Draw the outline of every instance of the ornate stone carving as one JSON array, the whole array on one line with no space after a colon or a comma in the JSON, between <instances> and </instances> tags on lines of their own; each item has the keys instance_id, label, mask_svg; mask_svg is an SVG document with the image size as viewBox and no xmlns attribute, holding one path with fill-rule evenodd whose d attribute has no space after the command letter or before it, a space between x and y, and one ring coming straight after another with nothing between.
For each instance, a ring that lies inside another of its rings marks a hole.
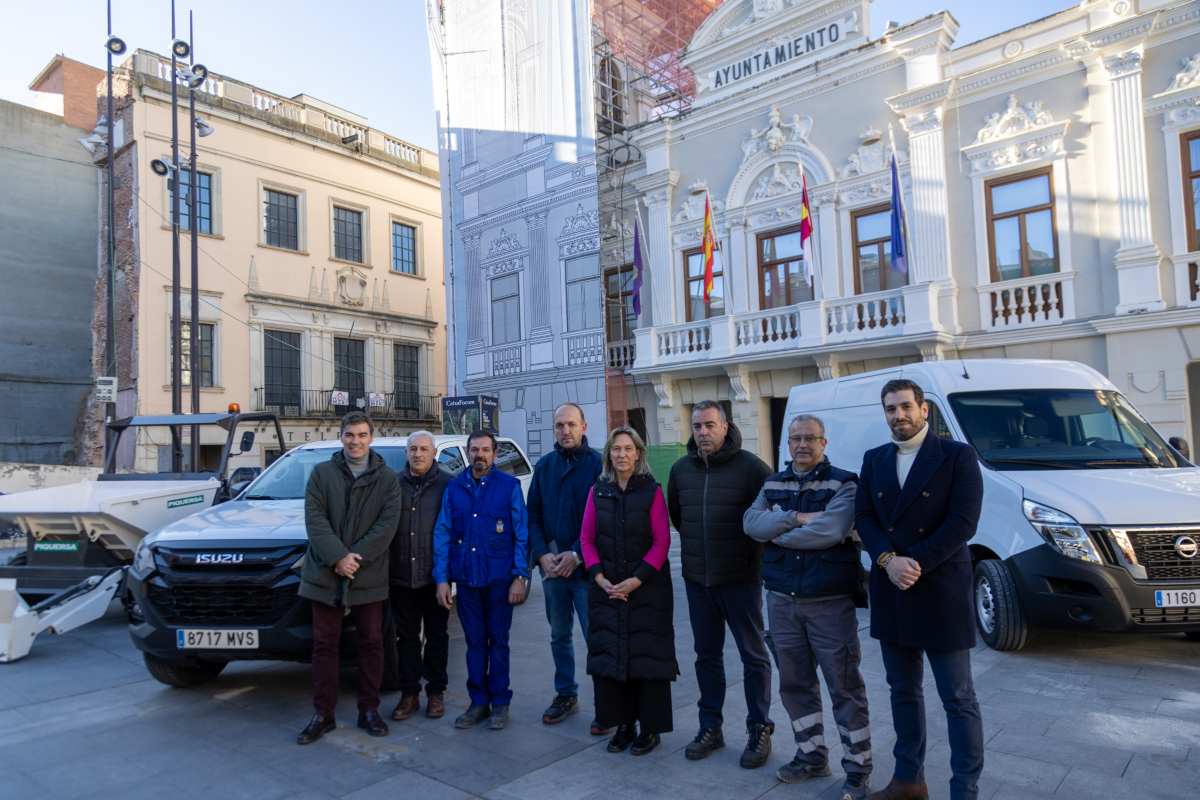
<instances>
[{"instance_id":1,"label":"ornate stone carving","mask_svg":"<svg viewBox=\"0 0 1200 800\"><path fill-rule=\"evenodd\" d=\"M589 232L596 230L599 226L599 212L595 210L586 210L579 203L575 212L567 217L559 234L559 238Z\"/></svg>"},{"instance_id":2,"label":"ornate stone carving","mask_svg":"<svg viewBox=\"0 0 1200 800\"><path fill-rule=\"evenodd\" d=\"M726 373L736 402L748 402L751 398L751 374L749 368L744 364L740 363L726 367Z\"/></svg>"},{"instance_id":3,"label":"ornate stone carving","mask_svg":"<svg viewBox=\"0 0 1200 800\"><path fill-rule=\"evenodd\" d=\"M1030 161L1044 160L1056 156L1061 150L1061 137L1050 139L1038 139L1021 142L990 150L977 157L969 157L973 174L988 172L1005 167L1014 166Z\"/></svg>"},{"instance_id":4,"label":"ornate stone carving","mask_svg":"<svg viewBox=\"0 0 1200 800\"><path fill-rule=\"evenodd\" d=\"M1177 107L1168 112L1167 117L1168 124L1179 125L1189 124L1200 121L1200 96L1191 100L1188 104Z\"/></svg>"},{"instance_id":5,"label":"ornate stone carving","mask_svg":"<svg viewBox=\"0 0 1200 800\"><path fill-rule=\"evenodd\" d=\"M794 114L790 122L784 124L778 105L772 105L768 113L768 125L760 129L753 129L742 144L743 164L756 154L765 150L773 154L778 153L787 141L808 143L808 136L813 126L813 121L811 117Z\"/></svg>"},{"instance_id":6,"label":"ornate stone carving","mask_svg":"<svg viewBox=\"0 0 1200 800\"><path fill-rule=\"evenodd\" d=\"M881 132L871 126L860 135L860 144L855 153L851 154L839 172L842 179L870 174L887 168L891 152L891 146L883 140ZM898 163L905 163L908 159L907 153L897 149L896 154Z\"/></svg>"},{"instance_id":7,"label":"ornate stone carving","mask_svg":"<svg viewBox=\"0 0 1200 800\"><path fill-rule=\"evenodd\" d=\"M491 263L485 268L486 274L490 277L495 277L524 269L525 263L525 256L516 256L511 258Z\"/></svg>"},{"instance_id":8,"label":"ornate stone carving","mask_svg":"<svg viewBox=\"0 0 1200 800\"><path fill-rule=\"evenodd\" d=\"M1110 79L1117 79L1140 71L1144 55L1140 49L1133 49L1122 53L1105 56L1102 61Z\"/></svg>"},{"instance_id":9,"label":"ornate stone carving","mask_svg":"<svg viewBox=\"0 0 1200 800\"><path fill-rule=\"evenodd\" d=\"M939 129L942 125L943 109L939 107L930 110L909 115L903 119L902 123L907 133L915 135Z\"/></svg>"},{"instance_id":10,"label":"ornate stone carving","mask_svg":"<svg viewBox=\"0 0 1200 800\"><path fill-rule=\"evenodd\" d=\"M1024 48L1023 43L1019 40L1013 40L1006 43L1002 50L1003 57L1007 59L1015 58L1016 56L1020 55Z\"/></svg>"},{"instance_id":11,"label":"ornate stone carving","mask_svg":"<svg viewBox=\"0 0 1200 800\"><path fill-rule=\"evenodd\" d=\"M878 180L856 186L840 194L838 199L843 204L854 205L886 199L890 197L890 181Z\"/></svg>"},{"instance_id":12,"label":"ornate stone carving","mask_svg":"<svg viewBox=\"0 0 1200 800\"><path fill-rule=\"evenodd\" d=\"M839 356L835 353L821 353L814 356L815 363L818 369L819 376L821 380L828 380L840 376L840 367L841 361Z\"/></svg>"},{"instance_id":13,"label":"ornate stone carving","mask_svg":"<svg viewBox=\"0 0 1200 800\"><path fill-rule=\"evenodd\" d=\"M563 245L561 249L564 256L574 256L579 254L596 252L599 248L599 236L595 236L571 241Z\"/></svg>"},{"instance_id":14,"label":"ornate stone carving","mask_svg":"<svg viewBox=\"0 0 1200 800\"><path fill-rule=\"evenodd\" d=\"M1182 68L1173 78L1166 91L1175 91L1200 86L1200 52L1181 61Z\"/></svg>"},{"instance_id":15,"label":"ornate stone carving","mask_svg":"<svg viewBox=\"0 0 1200 800\"><path fill-rule=\"evenodd\" d=\"M689 194L674 218L675 223L703 220L704 202L704 197L708 187L706 182L701 179L688 186ZM725 209L723 201L712 199L711 203L714 213L719 214Z\"/></svg>"},{"instance_id":16,"label":"ornate stone carving","mask_svg":"<svg viewBox=\"0 0 1200 800\"><path fill-rule=\"evenodd\" d=\"M502 227L497 238L493 239L489 246L487 257L489 258L522 249L523 246L517 238L509 233Z\"/></svg>"},{"instance_id":17,"label":"ornate stone carving","mask_svg":"<svg viewBox=\"0 0 1200 800\"><path fill-rule=\"evenodd\" d=\"M755 229L774 224L793 221L799 218L800 209L798 204L790 204L770 209L761 213L751 215L748 220L750 227Z\"/></svg>"},{"instance_id":18,"label":"ornate stone carving","mask_svg":"<svg viewBox=\"0 0 1200 800\"><path fill-rule=\"evenodd\" d=\"M358 307L365 306L368 280L363 274L353 267L337 270L336 277L337 295L339 302L349 306Z\"/></svg>"},{"instance_id":19,"label":"ornate stone carving","mask_svg":"<svg viewBox=\"0 0 1200 800\"><path fill-rule=\"evenodd\" d=\"M802 188L802 179L799 165L776 162L768 173L764 173L757 179L752 190L751 201L757 201L787 194L800 192Z\"/></svg>"},{"instance_id":20,"label":"ornate stone carving","mask_svg":"<svg viewBox=\"0 0 1200 800\"><path fill-rule=\"evenodd\" d=\"M1045 111L1041 101L1032 101L1022 106L1015 94L1009 94L1006 109L1002 112L995 112L986 117L984 127L978 131L975 142L982 143L1010 137L1034 128L1052 124L1053 120L1049 112Z\"/></svg>"},{"instance_id":21,"label":"ornate stone carving","mask_svg":"<svg viewBox=\"0 0 1200 800\"><path fill-rule=\"evenodd\" d=\"M527 223L531 227L544 227L549 214L549 209L543 208L527 214L525 218Z\"/></svg>"},{"instance_id":22,"label":"ornate stone carving","mask_svg":"<svg viewBox=\"0 0 1200 800\"><path fill-rule=\"evenodd\" d=\"M653 383L653 387L658 400L658 406L662 408L671 408L674 404L674 394L675 386L674 381L664 377L658 382Z\"/></svg>"}]
</instances>

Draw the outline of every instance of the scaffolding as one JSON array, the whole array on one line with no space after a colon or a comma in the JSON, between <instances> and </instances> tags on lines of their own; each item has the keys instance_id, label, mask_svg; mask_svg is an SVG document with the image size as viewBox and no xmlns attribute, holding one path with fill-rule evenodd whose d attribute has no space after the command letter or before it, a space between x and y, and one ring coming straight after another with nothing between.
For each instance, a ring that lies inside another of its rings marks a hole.
<instances>
[{"instance_id":1,"label":"scaffolding","mask_svg":"<svg viewBox=\"0 0 1200 800\"><path fill-rule=\"evenodd\" d=\"M600 267L605 301L606 385L609 429L627 424L647 435L645 413L636 406L636 383L628 371L634 359L633 330L637 322L631 307L633 272L630 256L633 216L637 214L636 193L626 180L642 173L642 154L631 140L631 132L639 126L686 114L695 99L696 85L694 74L682 63L688 46L699 25L725 0L592 0L594 101L596 125L596 169L601 237Z\"/></svg>"}]
</instances>

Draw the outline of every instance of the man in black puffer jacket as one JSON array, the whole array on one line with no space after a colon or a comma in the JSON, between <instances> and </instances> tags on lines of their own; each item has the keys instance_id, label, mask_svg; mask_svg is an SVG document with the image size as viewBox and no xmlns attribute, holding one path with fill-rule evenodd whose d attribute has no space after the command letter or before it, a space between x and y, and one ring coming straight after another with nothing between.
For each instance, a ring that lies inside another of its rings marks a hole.
<instances>
[{"instance_id":1,"label":"man in black puffer jacket","mask_svg":"<svg viewBox=\"0 0 1200 800\"><path fill-rule=\"evenodd\" d=\"M760 568L762 545L744 535L743 517L771 470L763 461L741 447L741 432L727 420L723 407L713 401L701 401L692 408L692 437L688 443L688 455L678 460L671 469L668 487L668 505L672 524L680 532L683 573L696 652L696 671L701 694L699 702L700 731L684 752L690 760L702 759L723 746L722 711L726 688L723 658L726 625L732 634L743 663L749 738L740 763L745 769L763 766L769 755L773 724L768 717L771 700L771 666L764 638Z\"/></svg>"}]
</instances>

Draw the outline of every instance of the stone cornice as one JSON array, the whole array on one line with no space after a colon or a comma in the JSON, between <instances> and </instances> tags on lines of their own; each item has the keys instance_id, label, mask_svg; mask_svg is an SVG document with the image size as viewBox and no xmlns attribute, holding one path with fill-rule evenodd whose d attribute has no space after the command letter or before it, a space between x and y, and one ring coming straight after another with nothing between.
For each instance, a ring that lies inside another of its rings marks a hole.
<instances>
[{"instance_id":1,"label":"stone cornice","mask_svg":"<svg viewBox=\"0 0 1200 800\"><path fill-rule=\"evenodd\" d=\"M304 298L259 291L245 292L244 299L249 303L257 303L303 309L324 314L334 313L371 320L382 319L395 322L409 324L435 330L441 324L437 320L405 314L368 308L353 308L331 303L323 303Z\"/></svg>"},{"instance_id":2,"label":"stone cornice","mask_svg":"<svg viewBox=\"0 0 1200 800\"><path fill-rule=\"evenodd\" d=\"M1069 120L1028 127L1021 131L1004 137L977 142L962 148L962 152L971 166L971 175L981 175L1027 162L1049 160L1063 155L1063 140L1070 124Z\"/></svg>"}]
</instances>

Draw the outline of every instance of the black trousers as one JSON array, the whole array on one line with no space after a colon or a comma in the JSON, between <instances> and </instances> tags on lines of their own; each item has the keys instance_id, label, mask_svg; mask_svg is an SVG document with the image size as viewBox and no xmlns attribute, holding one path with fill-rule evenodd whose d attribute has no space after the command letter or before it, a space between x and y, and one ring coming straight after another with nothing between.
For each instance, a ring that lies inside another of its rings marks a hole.
<instances>
[{"instance_id":1,"label":"black trousers","mask_svg":"<svg viewBox=\"0 0 1200 800\"><path fill-rule=\"evenodd\" d=\"M640 680L634 679L623 681L603 676L594 676L596 720L602 727L611 728L623 724L639 723L640 733L665 733L673 730L673 723L670 680Z\"/></svg>"},{"instance_id":2,"label":"black trousers","mask_svg":"<svg viewBox=\"0 0 1200 800\"><path fill-rule=\"evenodd\" d=\"M436 597L436 585L431 584L414 589L394 585L390 587L390 601L396 630L401 691L403 695L419 694L421 690L421 678L425 679L425 690L428 695L445 693L448 680L447 669L449 637L448 632L449 611L438 604Z\"/></svg>"}]
</instances>

